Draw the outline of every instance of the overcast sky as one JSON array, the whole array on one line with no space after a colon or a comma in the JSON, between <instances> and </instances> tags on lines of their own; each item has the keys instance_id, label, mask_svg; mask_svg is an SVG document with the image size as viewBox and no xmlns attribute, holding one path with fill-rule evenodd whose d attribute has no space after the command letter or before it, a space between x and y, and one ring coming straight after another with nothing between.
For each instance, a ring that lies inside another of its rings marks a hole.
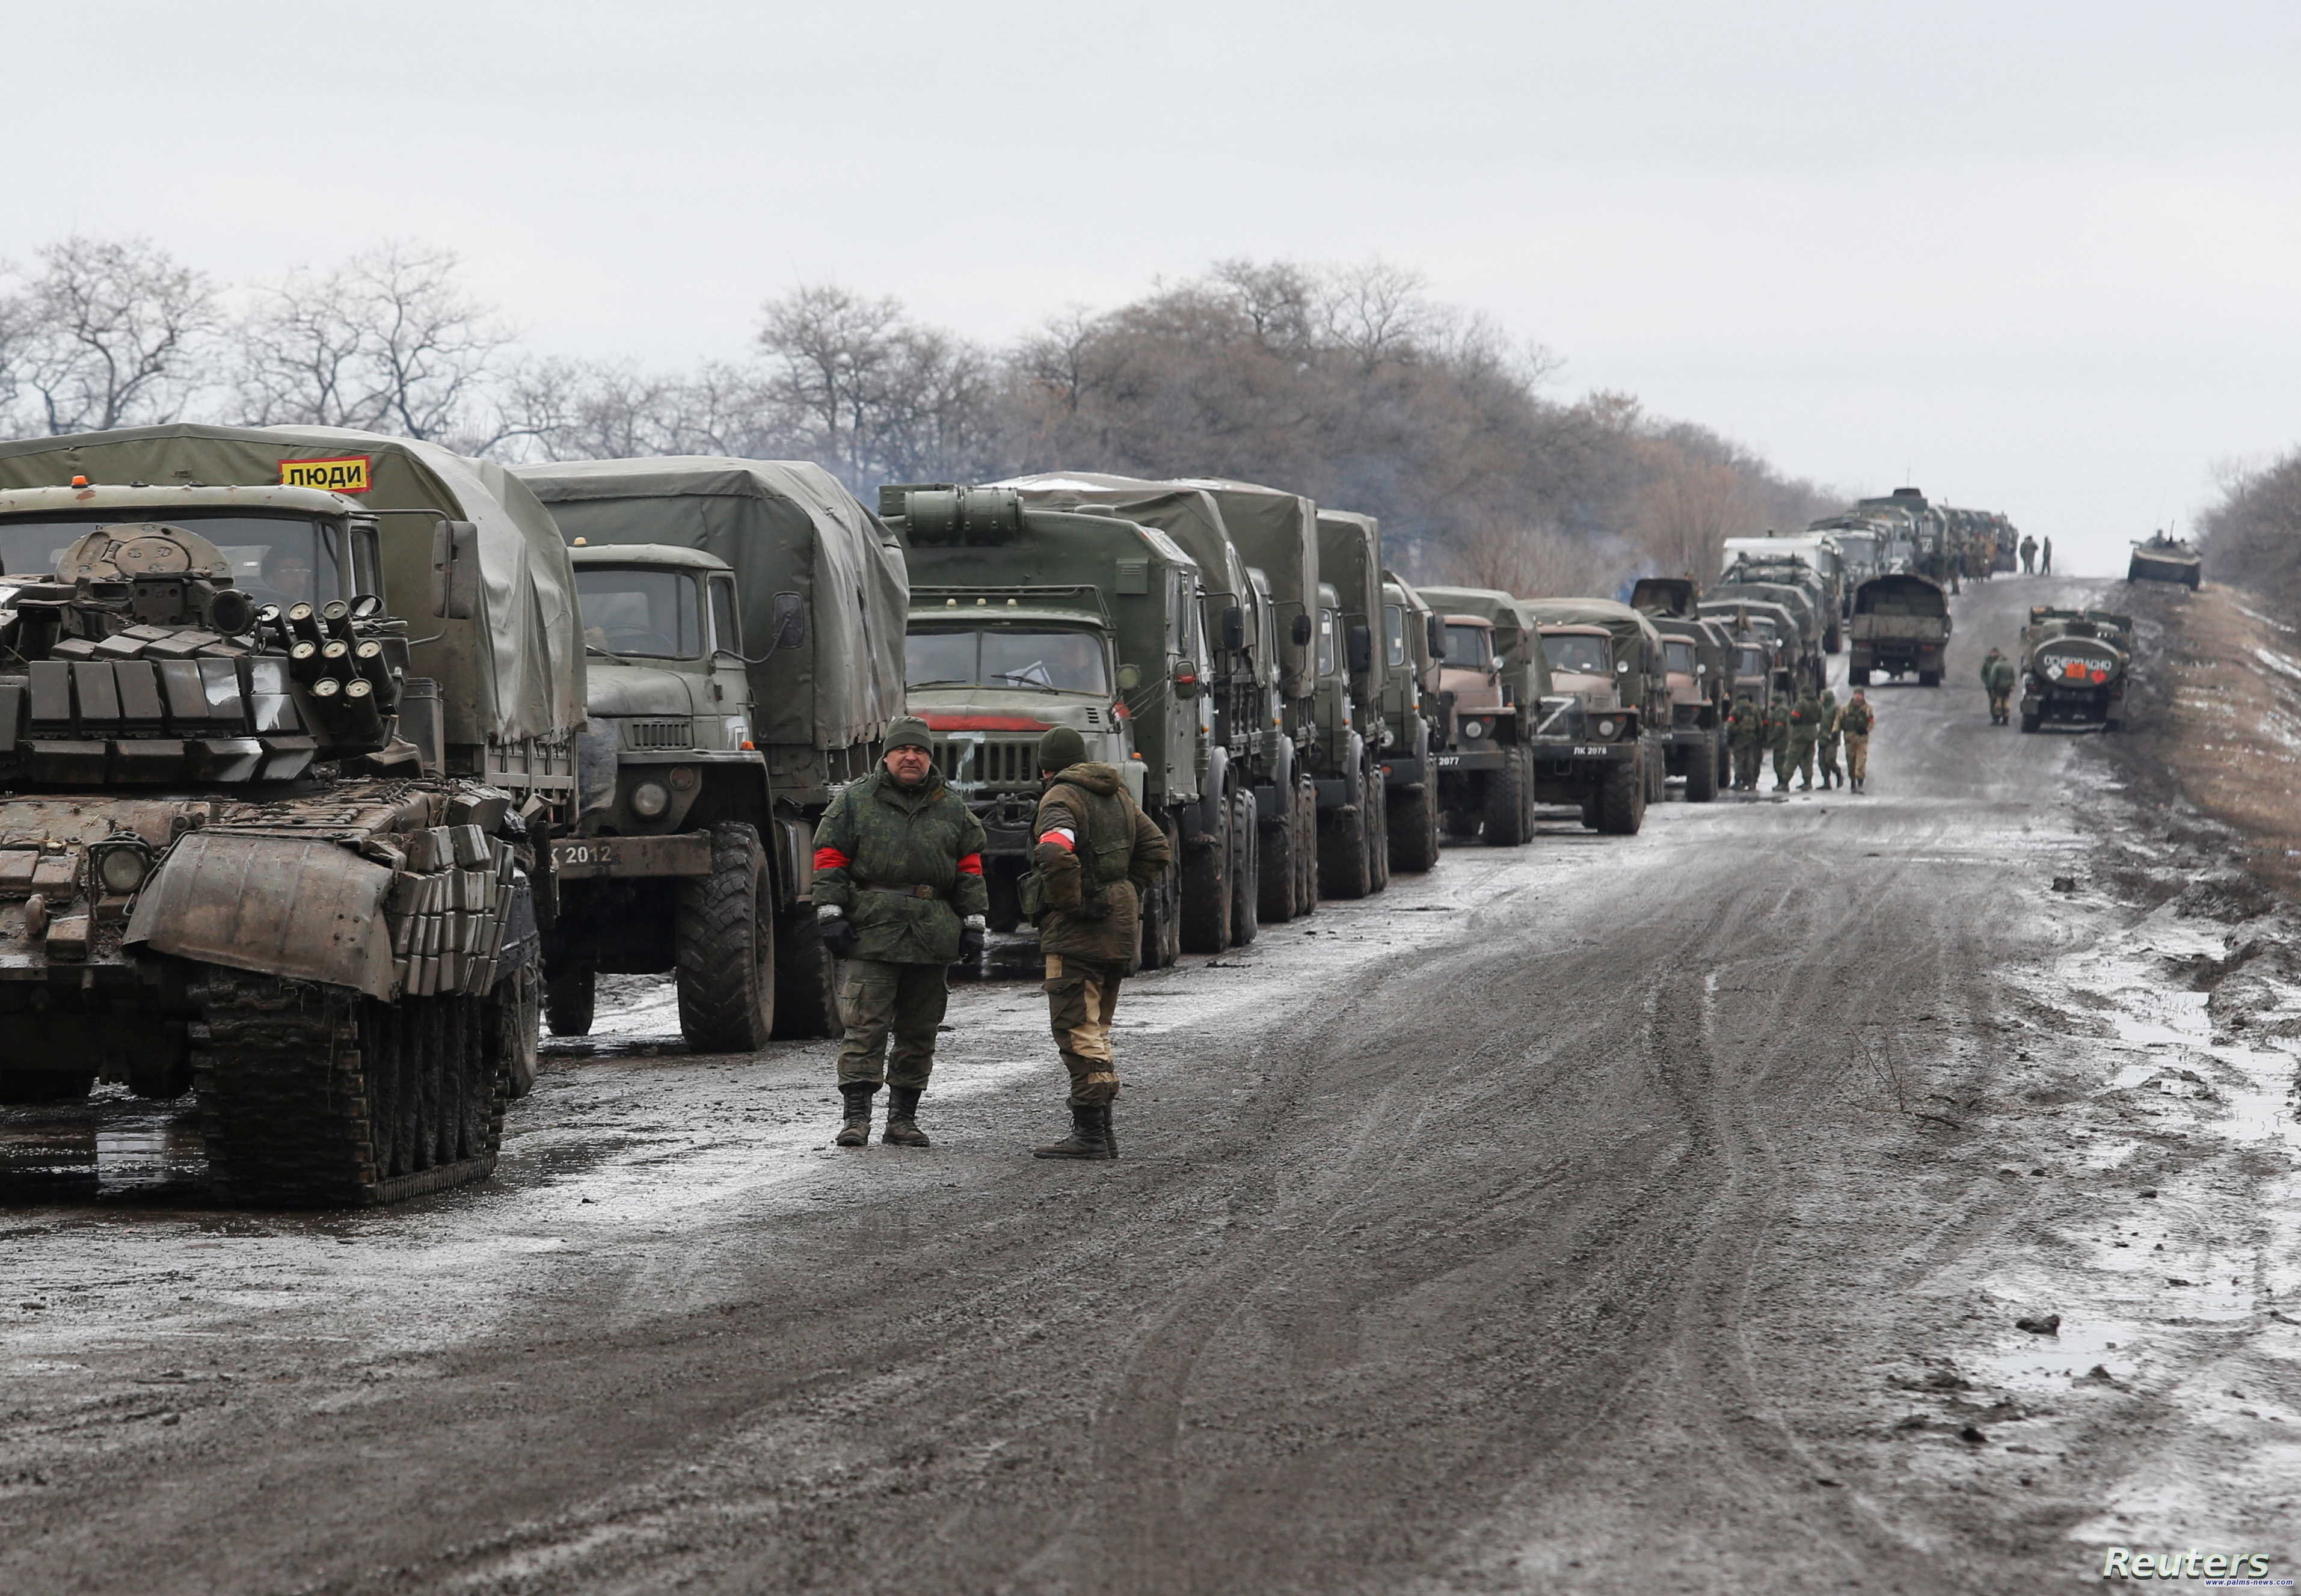
<instances>
[{"instance_id":1,"label":"overcast sky","mask_svg":"<svg viewBox=\"0 0 2301 1596\"><path fill-rule=\"evenodd\" d=\"M825 278L900 297L923 316L998 342L1067 305L1107 305L1230 255L1343 262L1380 255L1565 358L1558 392L1618 387L1761 448L1788 470L1869 493L1909 479L1939 500L2004 510L2094 570L2122 563L2123 540L2204 503L2216 464L2301 443L2301 6L2285 4L494 4L19 3L7 8L6 144L27 158L0 213L0 255L17 257L68 231L146 235L227 280L329 262L384 235L449 244L539 349L675 364L741 348L768 295Z\"/></svg>"}]
</instances>

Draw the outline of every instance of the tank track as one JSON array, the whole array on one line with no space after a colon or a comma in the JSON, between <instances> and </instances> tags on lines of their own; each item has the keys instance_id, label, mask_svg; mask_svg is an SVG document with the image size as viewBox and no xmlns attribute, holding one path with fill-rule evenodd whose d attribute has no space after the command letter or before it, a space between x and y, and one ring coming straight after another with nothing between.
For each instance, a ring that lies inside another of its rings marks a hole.
<instances>
[{"instance_id":1,"label":"tank track","mask_svg":"<svg viewBox=\"0 0 2301 1596\"><path fill-rule=\"evenodd\" d=\"M386 1004L308 982L211 967L191 987L202 1016L191 1025L194 1074L213 1189L220 1199L262 1207L364 1206L399 1201L488 1176L496 1162L509 1083L503 1033L493 998L433 997Z\"/></svg>"}]
</instances>

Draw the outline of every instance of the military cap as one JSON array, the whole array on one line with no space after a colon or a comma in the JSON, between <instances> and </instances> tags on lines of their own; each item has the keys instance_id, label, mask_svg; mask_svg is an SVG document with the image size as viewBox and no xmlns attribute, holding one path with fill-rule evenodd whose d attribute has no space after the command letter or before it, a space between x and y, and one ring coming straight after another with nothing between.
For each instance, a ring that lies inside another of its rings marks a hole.
<instances>
[{"instance_id":1,"label":"military cap","mask_svg":"<svg viewBox=\"0 0 2301 1596\"><path fill-rule=\"evenodd\" d=\"M888 752L902 748L916 748L933 752L934 745L931 732L925 722L916 717L907 715L897 719L890 724L883 740L883 749Z\"/></svg>"},{"instance_id":2,"label":"military cap","mask_svg":"<svg viewBox=\"0 0 2301 1596\"><path fill-rule=\"evenodd\" d=\"M1045 732L1038 742L1038 762L1041 771L1058 771L1086 761L1086 749L1082 734L1075 729L1066 726L1058 726Z\"/></svg>"}]
</instances>

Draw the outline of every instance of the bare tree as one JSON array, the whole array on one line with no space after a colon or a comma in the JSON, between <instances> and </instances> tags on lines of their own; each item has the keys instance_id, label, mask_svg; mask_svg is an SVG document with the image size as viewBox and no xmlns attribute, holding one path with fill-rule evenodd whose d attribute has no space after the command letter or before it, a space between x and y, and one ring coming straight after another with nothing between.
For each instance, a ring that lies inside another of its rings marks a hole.
<instances>
[{"instance_id":1,"label":"bare tree","mask_svg":"<svg viewBox=\"0 0 2301 1596\"><path fill-rule=\"evenodd\" d=\"M27 288L15 312L21 324L15 374L38 405L38 423L52 434L170 420L180 414L197 387L205 343L219 324L214 291L208 279L145 239L110 240L75 236L39 250L42 269Z\"/></svg>"},{"instance_id":2,"label":"bare tree","mask_svg":"<svg viewBox=\"0 0 2301 1596\"><path fill-rule=\"evenodd\" d=\"M758 342L772 363L771 392L804 421L818 455L853 488L859 488L870 470L866 440L879 427L890 396L891 369L898 363L905 322L901 305L891 297L868 298L834 284L806 285L765 305Z\"/></svg>"}]
</instances>

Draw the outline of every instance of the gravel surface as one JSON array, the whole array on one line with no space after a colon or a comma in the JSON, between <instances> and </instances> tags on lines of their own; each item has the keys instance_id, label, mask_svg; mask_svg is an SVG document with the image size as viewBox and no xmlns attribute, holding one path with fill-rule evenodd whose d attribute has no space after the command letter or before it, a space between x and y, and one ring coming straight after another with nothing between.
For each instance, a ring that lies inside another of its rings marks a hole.
<instances>
[{"instance_id":1,"label":"gravel surface","mask_svg":"<svg viewBox=\"0 0 2301 1596\"><path fill-rule=\"evenodd\" d=\"M1870 790L1658 806L1638 839L1597 839L1559 813L1527 848L1452 850L1435 873L1130 985L1120 1011L1122 1161L1069 1166L1026 1156L1062 1127L1061 1083L1025 948L956 997L921 1150L837 1151L827 1045L777 1046L752 1059L685 1055L659 982L619 982L593 1039L554 1044L492 1182L380 1212L314 1216L213 1210L197 1195L197 1136L177 1113L125 1100L0 1112L0 1590L32 1592L701 1592L1992 1591L2092 1586L2105 1547L2266 1550L2290 1574L2301 1394L2288 934L2263 903L2198 896L2234 843L2166 830L2154 795L2093 739L1990 727L1975 668L2033 602L2125 597L2122 585L1999 579L1961 600L1948 688L1880 688Z\"/></svg>"}]
</instances>

